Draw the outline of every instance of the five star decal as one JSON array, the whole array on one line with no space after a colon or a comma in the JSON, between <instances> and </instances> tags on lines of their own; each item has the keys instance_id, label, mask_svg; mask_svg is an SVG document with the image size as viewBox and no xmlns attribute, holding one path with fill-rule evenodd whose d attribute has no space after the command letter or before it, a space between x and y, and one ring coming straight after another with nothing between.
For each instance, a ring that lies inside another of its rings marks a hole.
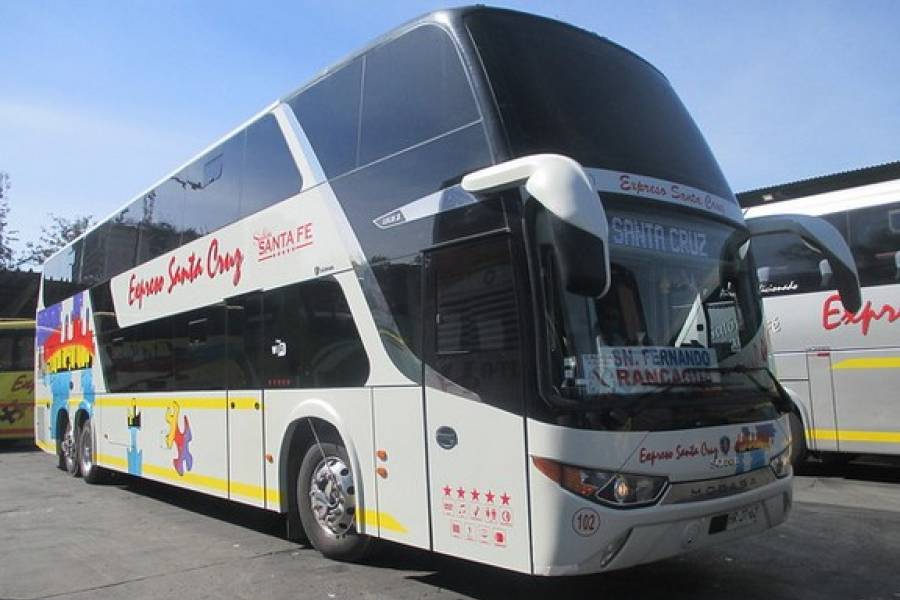
<instances>
[{"instance_id":1,"label":"five star decal","mask_svg":"<svg viewBox=\"0 0 900 600\"><path fill-rule=\"evenodd\" d=\"M485 503L494 504L497 496L490 488L485 492L479 491L476 487L468 491L472 501L479 501L483 498ZM454 490L458 499L466 499L467 490L463 487L454 488L448 484L441 488L443 493L444 497L451 497ZM511 497L505 492L499 496L501 505L510 505Z\"/></svg>"},{"instance_id":2,"label":"five star decal","mask_svg":"<svg viewBox=\"0 0 900 600\"><path fill-rule=\"evenodd\" d=\"M448 518L447 524L450 536L469 543L489 545L501 550L507 548L509 544L508 539L513 530L514 521L511 503L512 497L505 491L501 494L494 493L494 488L481 488L458 485L454 486L448 483L439 489L443 496L439 505L444 516Z\"/></svg>"}]
</instances>

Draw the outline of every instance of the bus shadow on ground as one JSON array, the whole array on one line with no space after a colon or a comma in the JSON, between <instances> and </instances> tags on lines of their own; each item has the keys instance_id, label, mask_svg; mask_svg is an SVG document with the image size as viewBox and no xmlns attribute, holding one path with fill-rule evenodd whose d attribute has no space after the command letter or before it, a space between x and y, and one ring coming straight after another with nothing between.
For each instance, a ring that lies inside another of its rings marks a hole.
<instances>
[{"instance_id":1,"label":"bus shadow on ground","mask_svg":"<svg viewBox=\"0 0 900 600\"><path fill-rule=\"evenodd\" d=\"M265 534L284 538L285 530L284 519L279 514L228 500L117 472L110 474L106 484L127 492L146 497L215 519L220 520Z\"/></svg>"},{"instance_id":2,"label":"bus shadow on ground","mask_svg":"<svg viewBox=\"0 0 900 600\"><path fill-rule=\"evenodd\" d=\"M861 456L853 459L822 460L810 459L797 468L796 475L825 478L835 478L882 483L900 483L900 456Z\"/></svg>"},{"instance_id":3,"label":"bus shadow on ground","mask_svg":"<svg viewBox=\"0 0 900 600\"><path fill-rule=\"evenodd\" d=\"M33 440L0 440L0 454L26 453L31 452L37 452L40 450L35 445Z\"/></svg>"}]
</instances>

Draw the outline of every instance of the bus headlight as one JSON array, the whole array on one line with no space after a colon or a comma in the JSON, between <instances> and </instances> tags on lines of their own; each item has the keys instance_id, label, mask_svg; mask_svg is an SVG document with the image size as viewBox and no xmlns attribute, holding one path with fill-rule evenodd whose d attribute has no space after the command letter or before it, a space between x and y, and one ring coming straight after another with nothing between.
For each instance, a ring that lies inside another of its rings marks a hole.
<instances>
[{"instance_id":1,"label":"bus headlight","mask_svg":"<svg viewBox=\"0 0 900 600\"><path fill-rule=\"evenodd\" d=\"M614 508L631 508L650 505L658 501L668 482L667 477L635 474L589 469L563 464L549 459L532 456L533 463L539 471L565 489L583 498Z\"/></svg>"},{"instance_id":2,"label":"bus headlight","mask_svg":"<svg viewBox=\"0 0 900 600\"><path fill-rule=\"evenodd\" d=\"M770 459L770 466L777 478L784 478L791 474L792 470L791 459L791 447L789 444L786 449L776 456Z\"/></svg>"}]
</instances>

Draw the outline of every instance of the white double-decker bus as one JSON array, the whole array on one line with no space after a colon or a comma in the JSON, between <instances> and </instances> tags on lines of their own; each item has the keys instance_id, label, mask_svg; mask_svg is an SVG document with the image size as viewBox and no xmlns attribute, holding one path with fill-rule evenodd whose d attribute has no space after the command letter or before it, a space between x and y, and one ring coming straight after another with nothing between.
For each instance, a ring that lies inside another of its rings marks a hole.
<instances>
[{"instance_id":1,"label":"white double-decker bus","mask_svg":"<svg viewBox=\"0 0 900 600\"><path fill-rule=\"evenodd\" d=\"M36 439L71 473L93 482L107 470L125 472L286 514L288 534L337 559L360 560L376 537L535 575L578 574L625 567L768 529L786 519L791 503L788 420L791 402L770 373L756 269L748 249L751 235L793 230L832 261L836 283L851 306L860 296L849 252L837 233L813 217L746 220L700 133L664 76L642 59L601 37L552 20L481 7L434 13L404 25L272 105L47 261L38 312Z\"/></svg>"},{"instance_id":2,"label":"white double-decker bus","mask_svg":"<svg viewBox=\"0 0 900 600\"><path fill-rule=\"evenodd\" d=\"M819 255L790 236L773 236L763 244L753 246L779 380L794 396L799 411L794 424L797 458L808 450L828 459L845 459L857 454L900 454L900 254L900 163L894 163L746 192L738 195L748 217L789 213L816 215L830 222L846 240L855 260L863 293L863 304L858 311L847 310L831 288L833 275L827 263Z\"/></svg>"}]
</instances>

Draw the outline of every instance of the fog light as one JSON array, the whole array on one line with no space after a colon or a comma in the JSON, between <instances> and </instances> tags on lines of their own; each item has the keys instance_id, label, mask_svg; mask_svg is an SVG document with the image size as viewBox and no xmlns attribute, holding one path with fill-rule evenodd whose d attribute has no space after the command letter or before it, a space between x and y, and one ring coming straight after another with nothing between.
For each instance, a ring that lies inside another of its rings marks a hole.
<instances>
[{"instance_id":1,"label":"fog light","mask_svg":"<svg viewBox=\"0 0 900 600\"><path fill-rule=\"evenodd\" d=\"M600 567L604 568L615 558L629 538L632 529L629 529L608 543L601 554Z\"/></svg>"}]
</instances>

